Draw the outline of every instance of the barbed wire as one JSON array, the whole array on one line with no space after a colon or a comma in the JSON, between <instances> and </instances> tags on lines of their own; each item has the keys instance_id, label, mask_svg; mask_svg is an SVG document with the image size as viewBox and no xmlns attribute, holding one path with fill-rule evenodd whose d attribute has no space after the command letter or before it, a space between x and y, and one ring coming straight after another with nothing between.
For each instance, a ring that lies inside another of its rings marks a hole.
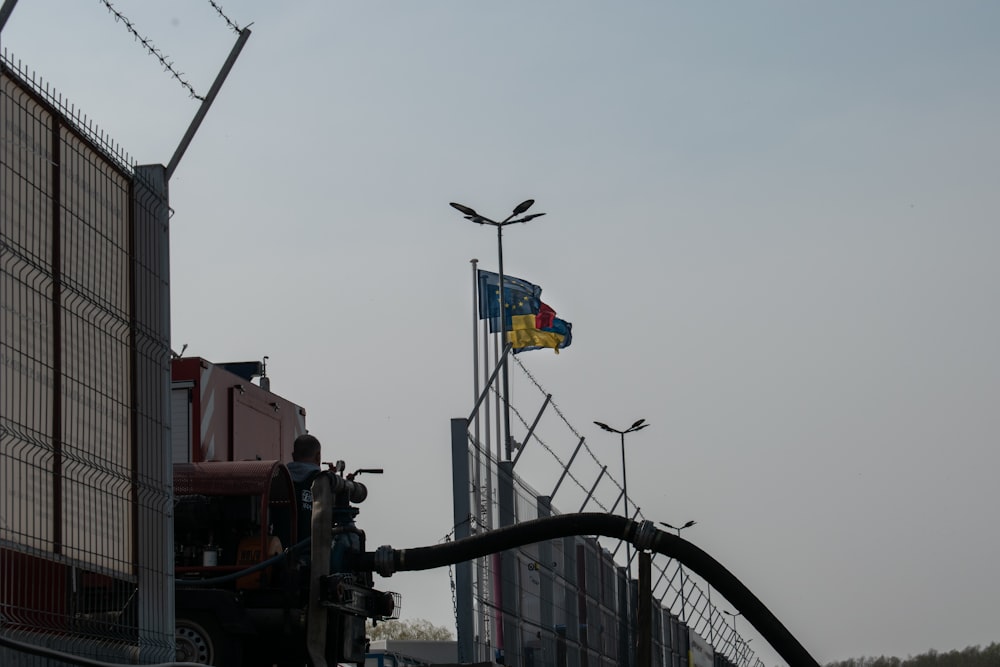
<instances>
[{"instance_id":1,"label":"barbed wire","mask_svg":"<svg viewBox=\"0 0 1000 667\"><path fill-rule=\"evenodd\" d=\"M752 664L756 667L764 667L759 659L753 664L754 653L750 649L741 655L737 655L737 641L743 640L734 626L718 613L719 608L706 596L696 577L686 577L692 599L688 599L688 606L697 612L697 619L694 619L695 625L704 629L705 619L705 609L697 610L697 604L704 599L714 613L710 612L707 624L715 629L721 626L720 633L728 632L739 639L730 641L724 652L734 655L737 660L741 657L748 665ZM682 594L683 583L674 583L682 564L677 559L668 557L665 562L657 559L652 562L653 568L661 576L657 581L657 585L664 580L666 585L661 597L664 601L670 592L675 593L671 608ZM515 360L525 375L543 395L549 396L549 403L569 430L579 439L584 438L570 422L546 389L516 355ZM537 432L532 432L532 438L558 462L566 472L567 476L586 494L589 490L570 470L554 450L540 438ZM511 411L525 429L529 428L528 422L513 404L509 404ZM600 460L584 441L583 446L597 465L603 466ZM635 516L637 520L646 520L640 507L634 506ZM619 491L624 491L623 485L611 475L607 475ZM591 496L589 501L600 507L604 512L609 510L596 498ZM479 598L477 603L486 607L494 606L486 600ZM499 396L499 391L495 386L491 386L489 391ZM495 460L487 453L491 461ZM620 545L623 540L616 540Z\"/></svg>"},{"instance_id":2,"label":"barbed wire","mask_svg":"<svg viewBox=\"0 0 1000 667\"><path fill-rule=\"evenodd\" d=\"M460 527L466 524L475 524L475 519L474 515L470 513L466 518L453 526L451 530L440 539L439 538L438 543L446 543L451 541L458 529Z\"/></svg>"},{"instance_id":3,"label":"barbed wire","mask_svg":"<svg viewBox=\"0 0 1000 667\"><path fill-rule=\"evenodd\" d=\"M154 45L150 39L141 35L130 20L113 6L109 0L100 0L115 18L116 22L122 22L133 36L145 49L151 55L159 61L166 71L170 73L189 93L190 97L204 102L204 97L198 95L192 85L184 79L184 75L176 70L172 61L168 61L167 57Z\"/></svg>"},{"instance_id":4,"label":"barbed wire","mask_svg":"<svg viewBox=\"0 0 1000 667\"><path fill-rule=\"evenodd\" d=\"M549 402L555 412L571 432L579 439L583 439L583 447L597 465L602 467L602 463L588 445L585 438L569 421L560 408L554 398L550 398ZM552 397L551 393L547 391L516 355L514 359L525 374L542 394ZM612 474L608 476L620 491L624 491L623 485L616 480Z\"/></svg>"},{"instance_id":5,"label":"barbed wire","mask_svg":"<svg viewBox=\"0 0 1000 667\"><path fill-rule=\"evenodd\" d=\"M213 0L207 0L211 6L227 24L238 36L241 32L241 30L236 23L231 20L223 11L221 7Z\"/></svg>"},{"instance_id":6,"label":"barbed wire","mask_svg":"<svg viewBox=\"0 0 1000 667\"><path fill-rule=\"evenodd\" d=\"M585 494L588 490L568 469L567 464L556 454L554 450L543 441L538 435L533 433L532 436L538 444L550 454L560 465L566 471L567 475ZM510 405L510 409L517 417L523 426L528 427L528 423L514 405ZM608 510L600 501L592 497L591 501L597 504L603 511L607 512ZM525 442L520 445L524 446Z\"/></svg>"},{"instance_id":7,"label":"barbed wire","mask_svg":"<svg viewBox=\"0 0 1000 667\"><path fill-rule=\"evenodd\" d=\"M583 447L591 457L596 464L601 465L601 462L590 448L585 439L574 427L565 416L553 398L550 403L556 413L574 435L578 438L583 439ZM523 363L516 355L512 355L514 359L528 378L535 384L536 388L544 394L550 395L529 370L525 367Z\"/></svg>"},{"instance_id":8,"label":"barbed wire","mask_svg":"<svg viewBox=\"0 0 1000 667\"><path fill-rule=\"evenodd\" d=\"M577 438L583 437L573 426L561 411L551 395L517 357L515 357L519 367L543 395L550 396L549 403L554 409L562 421ZM534 432L532 436L567 472L567 476L586 494L589 490L567 469L566 465L556 453ZM666 563L661 566L657 564L654 568L663 575L671 566L678 567L678 560L669 557ZM524 427L528 428L528 423L520 413L515 406L511 405L511 410ZM592 496L589 501L597 505L602 511L609 512L608 508L598 499ZM635 517L640 520L646 520L641 507L634 505ZM612 475L607 476L619 491L624 492L623 485ZM601 462L589 448L584 439L584 446L597 465L602 466ZM672 584L668 583L668 590L672 588ZM616 540L620 545L623 540Z\"/></svg>"},{"instance_id":9,"label":"barbed wire","mask_svg":"<svg viewBox=\"0 0 1000 667\"><path fill-rule=\"evenodd\" d=\"M537 433L533 433L532 437L539 443L541 447L547 451L566 472L566 476L570 478L585 494L589 490L569 469L566 463L556 454L554 450L537 435ZM515 406L510 404L510 409L524 427L528 428L528 423ZM496 387L490 386L488 390L500 397L500 392ZM594 498L594 502L606 512L609 510L601 503ZM619 489L623 488L612 477L612 480ZM487 452L489 459L495 462L491 453ZM599 466L601 462L595 460ZM521 443L522 446L527 443Z\"/></svg>"}]
</instances>

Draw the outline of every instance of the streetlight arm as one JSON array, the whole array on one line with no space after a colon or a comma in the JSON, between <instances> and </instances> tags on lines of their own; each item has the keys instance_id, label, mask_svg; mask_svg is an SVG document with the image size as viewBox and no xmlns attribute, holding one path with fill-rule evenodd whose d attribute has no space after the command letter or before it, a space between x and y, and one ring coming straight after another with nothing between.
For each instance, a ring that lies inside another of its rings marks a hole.
<instances>
[{"instance_id":1,"label":"streetlight arm","mask_svg":"<svg viewBox=\"0 0 1000 667\"><path fill-rule=\"evenodd\" d=\"M505 222L505 224L509 224L524 223L539 217L546 215L545 213L538 213L525 216L516 220L510 220L509 222Z\"/></svg>"},{"instance_id":2,"label":"streetlight arm","mask_svg":"<svg viewBox=\"0 0 1000 667\"><path fill-rule=\"evenodd\" d=\"M529 199L524 201L519 204L513 209L512 216L518 215L527 211L534 204L535 200L533 199Z\"/></svg>"},{"instance_id":3,"label":"streetlight arm","mask_svg":"<svg viewBox=\"0 0 1000 667\"><path fill-rule=\"evenodd\" d=\"M676 531L677 535L680 536L681 531L690 527L694 526L697 522L694 520L689 520L679 527L673 525L666 522L660 521L659 523L664 526L672 530Z\"/></svg>"},{"instance_id":4,"label":"streetlight arm","mask_svg":"<svg viewBox=\"0 0 1000 667\"><path fill-rule=\"evenodd\" d=\"M451 202L449 205L459 211L468 216L475 217L479 217L479 214L472 208L459 203Z\"/></svg>"},{"instance_id":5,"label":"streetlight arm","mask_svg":"<svg viewBox=\"0 0 1000 667\"><path fill-rule=\"evenodd\" d=\"M499 224L501 225L517 223L526 221L543 214L537 214L517 220L511 220L516 216L528 210L534 203L534 199L529 199L522 202L515 207L510 215Z\"/></svg>"}]
</instances>

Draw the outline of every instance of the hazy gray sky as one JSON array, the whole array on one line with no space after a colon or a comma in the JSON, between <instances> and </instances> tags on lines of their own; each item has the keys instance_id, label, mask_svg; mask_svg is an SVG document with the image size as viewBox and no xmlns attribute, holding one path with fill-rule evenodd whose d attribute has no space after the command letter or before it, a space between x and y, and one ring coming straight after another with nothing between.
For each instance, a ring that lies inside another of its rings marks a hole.
<instances>
[{"instance_id":1,"label":"hazy gray sky","mask_svg":"<svg viewBox=\"0 0 1000 667\"><path fill-rule=\"evenodd\" d=\"M990 1L676 2L225 2L223 10L254 33L171 182L173 347L217 362L268 357L273 390L303 406L328 459L384 468L359 516L371 547L434 544L451 529L449 420L472 409L470 258L495 271L495 234L461 219L447 204L456 200L498 217L529 196L548 216L508 231L505 270L544 287L543 299L574 325L574 345L558 356L539 350L521 358L614 471L618 442L590 425L596 419L623 426L642 416L653 426L629 440L629 492L653 521L699 521L686 535L741 577L821 662L866 654L906 655L1000 641L1000 533L997 529L1000 410L1000 132L1000 4ZM46 79L142 163L168 163L198 105L97 1L20 0L2 35L3 47ZM145 2L114 2L204 95L236 38L205 0ZM403 593L403 615L452 624L447 572L397 575L385 585ZM576 441L569 437L548 443L567 458Z\"/></svg>"}]
</instances>

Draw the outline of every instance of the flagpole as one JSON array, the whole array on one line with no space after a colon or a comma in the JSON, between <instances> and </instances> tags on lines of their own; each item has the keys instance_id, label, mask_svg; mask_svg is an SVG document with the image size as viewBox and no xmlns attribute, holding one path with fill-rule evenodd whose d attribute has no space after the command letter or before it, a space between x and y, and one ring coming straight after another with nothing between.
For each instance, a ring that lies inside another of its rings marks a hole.
<instances>
[{"instance_id":1,"label":"flagpole","mask_svg":"<svg viewBox=\"0 0 1000 667\"><path fill-rule=\"evenodd\" d=\"M491 557L492 577L492 600L494 612L494 638L496 648L502 651L505 647L505 641L503 621L502 559L502 552L495 552ZM497 474L497 491L499 487L499 463L502 459L502 443L501 422L498 416L496 422L497 437L496 442L496 464L491 466L491 470L495 467ZM494 358L499 362L500 352L496 336L492 336ZM501 401L500 392L497 392L495 414L499 414L501 407ZM491 507L494 500L491 495ZM503 314L501 310L501 318Z\"/></svg>"},{"instance_id":2,"label":"flagpole","mask_svg":"<svg viewBox=\"0 0 1000 667\"><path fill-rule=\"evenodd\" d=\"M500 335L502 360L501 360L504 437L504 448L505 460L511 460L512 454L510 423L509 383L508 356L508 340L506 324L506 314L504 306L504 280L502 234L503 224L497 224L498 259L499 286L498 295L500 310L501 336Z\"/></svg>"},{"instance_id":3,"label":"flagpole","mask_svg":"<svg viewBox=\"0 0 1000 667\"><path fill-rule=\"evenodd\" d=\"M482 478L483 458L479 411L477 410L474 419L474 444L475 448L474 465L474 505L475 518L472 525L477 535L483 532L484 515L484 504ZM474 401L478 402L480 397L480 377L479 318L478 259L471 259L472 266L473 310L472 330L473 342L474 389ZM477 588L480 598L479 611L476 615L476 635L482 642L485 637L483 612L483 602L489 599L482 586L487 579L485 575L485 562L482 557L476 560L476 574ZM475 646L475 660L481 657L480 646ZM492 528L487 525L486 530Z\"/></svg>"},{"instance_id":4,"label":"flagpole","mask_svg":"<svg viewBox=\"0 0 1000 667\"><path fill-rule=\"evenodd\" d=\"M479 401L480 392L479 379L478 303L478 259L474 258L470 260L472 267L473 310L472 327L473 351L474 381L474 403ZM475 466L474 477L476 505L476 525L481 524L481 448L479 415L477 410L474 421Z\"/></svg>"},{"instance_id":5,"label":"flagpole","mask_svg":"<svg viewBox=\"0 0 1000 667\"><path fill-rule=\"evenodd\" d=\"M496 627L494 596L493 575L491 570L492 560L480 559L483 576L480 582L480 615L485 631L480 635L485 643L487 659L492 655L492 648L496 640L496 632L489 629ZM486 527L488 531L494 529L493 492L492 434L493 430L491 408L491 402L487 396L482 402L482 409L484 413L483 431L484 435L485 481L485 493ZM480 327L483 368L483 393L489 393L491 384L490 339L488 320L482 320Z\"/></svg>"}]
</instances>

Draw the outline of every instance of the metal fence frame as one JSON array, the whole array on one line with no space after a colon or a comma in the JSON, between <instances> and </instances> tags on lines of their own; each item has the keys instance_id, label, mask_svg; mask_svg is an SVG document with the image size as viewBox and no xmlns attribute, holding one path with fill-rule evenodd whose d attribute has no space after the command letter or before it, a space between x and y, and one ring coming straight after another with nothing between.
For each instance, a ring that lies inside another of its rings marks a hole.
<instances>
[{"instance_id":1,"label":"metal fence frame","mask_svg":"<svg viewBox=\"0 0 1000 667\"><path fill-rule=\"evenodd\" d=\"M169 314L168 192L164 166L135 166L124 152L79 111L5 52L0 64L0 188L3 194L0 209L0 327L0 407L0 631L4 636L97 659L143 663L162 662L174 658L171 464L169 444ZM3 665L43 665L51 662L0 649Z\"/></svg>"}]
</instances>

